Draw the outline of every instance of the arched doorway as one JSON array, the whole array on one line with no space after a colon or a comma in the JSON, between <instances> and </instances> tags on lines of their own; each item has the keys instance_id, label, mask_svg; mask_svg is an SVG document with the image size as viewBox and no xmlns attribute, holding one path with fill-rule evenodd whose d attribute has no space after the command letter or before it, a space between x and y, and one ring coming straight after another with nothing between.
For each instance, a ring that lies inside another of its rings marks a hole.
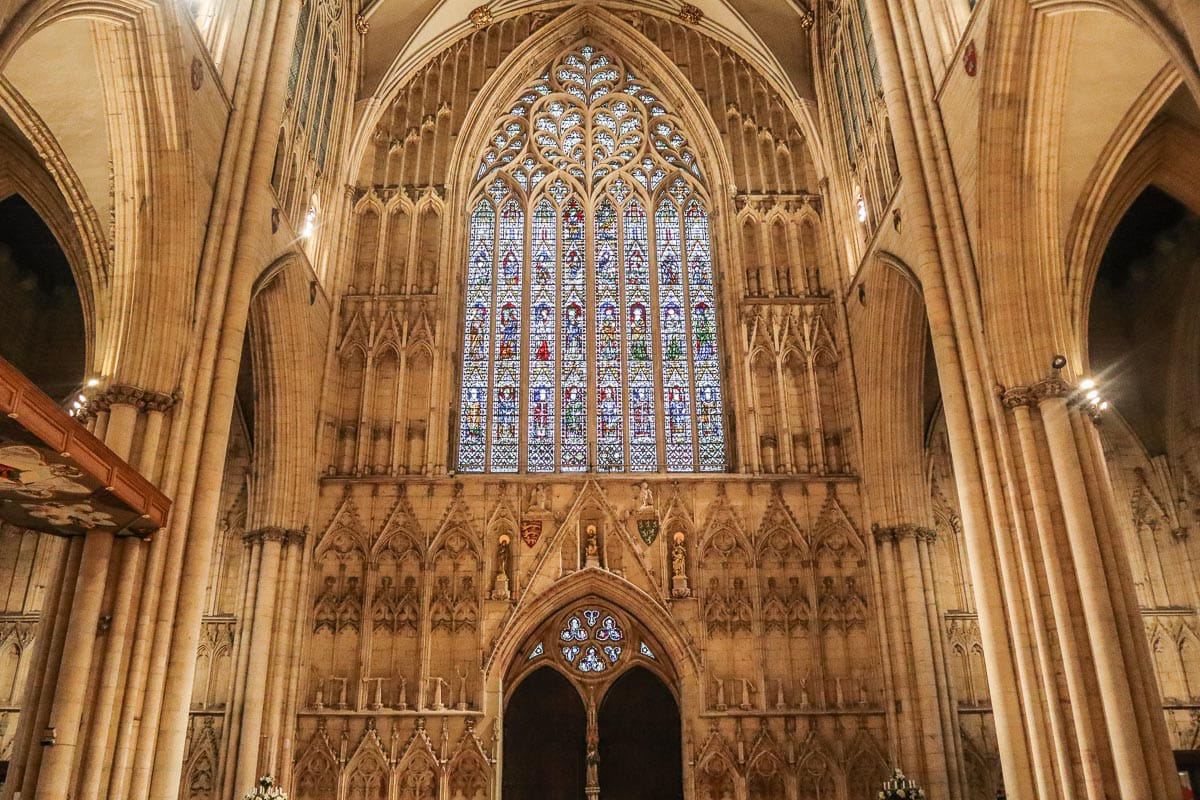
<instances>
[{"instance_id":1,"label":"arched doorway","mask_svg":"<svg viewBox=\"0 0 1200 800\"><path fill-rule=\"evenodd\" d=\"M634 666L613 681L604 696L598 715L599 743L599 781L605 800L683 800L682 754L679 733L681 724L679 709L674 697L658 676L644 667Z\"/></svg>"},{"instance_id":2,"label":"arched doorway","mask_svg":"<svg viewBox=\"0 0 1200 800\"><path fill-rule=\"evenodd\" d=\"M677 683L670 665L661 660L662 648L636 619L592 597L550 617L522 646L507 673L506 685L514 687L506 700L503 728L503 795L506 800L603 798L607 800L682 800L682 732L678 701L672 689Z\"/></svg>"},{"instance_id":3,"label":"arched doorway","mask_svg":"<svg viewBox=\"0 0 1200 800\"><path fill-rule=\"evenodd\" d=\"M585 742L587 722L582 700L575 688L561 673L544 665L528 675L516 688L508 701L504 718L503 749L503 797L507 800L540 800L544 798L583 798L585 785Z\"/></svg>"}]
</instances>

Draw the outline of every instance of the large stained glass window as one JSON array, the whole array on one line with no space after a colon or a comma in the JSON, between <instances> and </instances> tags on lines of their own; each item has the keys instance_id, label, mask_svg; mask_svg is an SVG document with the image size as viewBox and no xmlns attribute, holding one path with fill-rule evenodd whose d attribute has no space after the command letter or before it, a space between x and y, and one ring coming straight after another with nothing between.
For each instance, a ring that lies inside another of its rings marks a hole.
<instances>
[{"instance_id":1,"label":"large stained glass window","mask_svg":"<svg viewBox=\"0 0 1200 800\"><path fill-rule=\"evenodd\" d=\"M658 93L613 57L588 44L566 53L513 102L494 128L469 201L469 235L457 467L463 472L724 471L726 454L707 190L694 152Z\"/></svg>"}]
</instances>

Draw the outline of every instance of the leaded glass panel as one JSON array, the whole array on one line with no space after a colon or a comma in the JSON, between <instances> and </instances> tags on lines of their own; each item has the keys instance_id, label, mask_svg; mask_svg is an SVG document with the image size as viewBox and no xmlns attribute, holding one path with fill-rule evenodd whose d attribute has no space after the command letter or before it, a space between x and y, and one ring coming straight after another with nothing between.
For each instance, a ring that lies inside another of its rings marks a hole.
<instances>
[{"instance_id":1,"label":"leaded glass panel","mask_svg":"<svg viewBox=\"0 0 1200 800\"><path fill-rule=\"evenodd\" d=\"M471 204L457 466L464 472L719 471L726 469L724 420L707 193L698 161L679 121L659 95L612 56L587 45L566 54L508 106L479 161ZM571 658L599 670L619 657L620 647L612 650L575 648Z\"/></svg>"}]
</instances>

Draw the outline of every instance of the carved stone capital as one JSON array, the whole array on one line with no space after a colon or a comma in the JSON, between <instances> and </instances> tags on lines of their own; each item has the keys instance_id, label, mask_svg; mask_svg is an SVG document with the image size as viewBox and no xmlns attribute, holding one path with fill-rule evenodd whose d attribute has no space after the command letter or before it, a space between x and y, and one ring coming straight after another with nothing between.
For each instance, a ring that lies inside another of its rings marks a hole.
<instances>
[{"instance_id":1,"label":"carved stone capital","mask_svg":"<svg viewBox=\"0 0 1200 800\"><path fill-rule=\"evenodd\" d=\"M911 537L917 540L935 541L937 532L930 528L910 523L904 523L888 526L882 526L876 523L872 525L872 532L876 540L881 542L892 541L899 541L905 538Z\"/></svg>"},{"instance_id":2,"label":"carved stone capital","mask_svg":"<svg viewBox=\"0 0 1200 800\"><path fill-rule=\"evenodd\" d=\"M141 409L142 402L147 393L143 388L122 384L115 384L108 387L103 394L109 405L129 405Z\"/></svg>"},{"instance_id":3,"label":"carved stone capital","mask_svg":"<svg viewBox=\"0 0 1200 800\"><path fill-rule=\"evenodd\" d=\"M147 392L143 398L143 405L146 411L153 411L164 413L170 410L179 402L180 398L178 395L159 392Z\"/></svg>"},{"instance_id":4,"label":"carved stone capital","mask_svg":"<svg viewBox=\"0 0 1200 800\"><path fill-rule=\"evenodd\" d=\"M1016 386L1007 388L998 387L998 391L1003 407L1007 409L1012 409L1018 407L1035 407L1038 401L1031 387L1025 386Z\"/></svg>"},{"instance_id":5,"label":"carved stone capital","mask_svg":"<svg viewBox=\"0 0 1200 800\"><path fill-rule=\"evenodd\" d=\"M289 540L291 531L280 527L272 526L269 526L245 532L242 538L248 543L273 541L285 543Z\"/></svg>"},{"instance_id":6,"label":"carved stone capital","mask_svg":"<svg viewBox=\"0 0 1200 800\"><path fill-rule=\"evenodd\" d=\"M1047 399L1067 396L1072 391L1072 387L1059 377L1050 377L1034 384L1030 387L1039 401Z\"/></svg>"},{"instance_id":7,"label":"carved stone capital","mask_svg":"<svg viewBox=\"0 0 1200 800\"><path fill-rule=\"evenodd\" d=\"M1073 388L1058 376L1052 376L1027 386L996 387L1004 408L1010 409L1023 406L1028 407L1037 407L1043 400L1068 396Z\"/></svg>"}]
</instances>

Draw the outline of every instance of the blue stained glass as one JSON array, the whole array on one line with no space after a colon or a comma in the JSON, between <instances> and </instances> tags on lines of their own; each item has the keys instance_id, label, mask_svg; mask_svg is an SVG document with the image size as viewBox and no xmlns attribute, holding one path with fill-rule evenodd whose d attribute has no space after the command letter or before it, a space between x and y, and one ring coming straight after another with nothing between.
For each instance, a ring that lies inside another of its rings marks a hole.
<instances>
[{"instance_id":1,"label":"blue stained glass","mask_svg":"<svg viewBox=\"0 0 1200 800\"><path fill-rule=\"evenodd\" d=\"M588 465L587 440L587 357L586 334L588 315L585 249L585 222L582 204L572 195L563 207L563 272L562 281L564 301L562 312L563 351L561 369L562 417L560 441L560 468L564 471L584 471Z\"/></svg>"},{"instance_id":2,"label":"blue stained glass","mask_svg":"<svg viewBox=\"0 0 1200 800\"><path fill-rule=\"evenodd\" d=\"M499 266L496 291L496 301L499 307L495 322L495 357L492 384L494 388L491 447L489 457L489 469L493 472L516 472L519 466L518 458L521 378L521 334L523 315L522 279L525 238L524 211L516 199L510 199L501 209L497 247Z\"/></svg>"},{"instance_id":3,"label":"blue stained glass","mask_svg":"<svg viewBox=\"0 0 1200 800\"><path fill-rule=\"evenodd\" d=\"M670 200L664 198L656 209L655 220L658 266L663 385L664 427L666 442L666 463L668 471L689 471L694 469L694 460L691 409L691 385L688 359L687 326L683 309L684 290L681 263L680 236L681 230L678 210Z\"/></svg>"},{"instance_id":4,"label":"blue stained glass","mask_svg":"<svg viewBox=\"0 0 1200 800\"><path fill-rule=\"evenodd\" d=\"M598 206L594 219L595 293L597 308L596 345L597 399L596 424L597 468L602 471L620 471L624 469L624 404L622 394L622 319L620 289L618 278L618 216L614 205L607 197Z\"/></svg>"},{"instance_id":5,"label":"blue stained glass","mask_svg":"<svg viewBox=\"0 0 1200 800\"><path fill-rule=\"evenodd\" d=\"M597 673L605 670L607 666L603 660L599 656L598 648L594 646L588 646L579 661L578 666L579 670L586 673Z\"/></svg>"},{"instance_id":6,"label":"blue stained glass","mask_svg":"<svg viewBox=\"0 0 1200 800\"><path fill-rule=\"evenodd\" d=\"M542 199L535 209L531 224L531 310L529 356L528 438L526 466L530 472L549 472L555 469L557 366L557 214L550 199Z\"/></svg>"},{"instance_id":7,"label":"blue stained glass","mask_svg":"<svg viewBox=\"0 0 1200 800\"><path fill-rule=\"evenodd\" d=\"M702 179L695 155L664 101L615 59L587 45L560 58L515 99L493 130L492 148L481 156L470 222L462 355L458 468L465 472L641 471L722 471L726 468L720 360L709 220L694 180ZM651 192L662 192L658 206L648 205Z\"/></svg>"},{"instance_id":8,"label":"blue stained glass","mask_svg":"<svg viewBox=\"0 0 1200 800\"><path fill-rule=\"evenodd\" d=\"M725 471L725 446L722 413L723 404L720 377L714 301L712 293L712 265L708 215L698 201L692 200L686 207L684 223L691 317L697 436L699 466L702 471Z\"/></svg>"},{"instance_id":9,"label":"blue stained glass","mask_svg":"<svg viewBox=\"0 0 1200 800\"><path fill-rule=\"evenodd\" d=\"M470 225L470 259L468 267L467 296L468 309L464 326L463 370L460 405L458 469L465 472L483 472L486 463L487 415L490 391L490 311L492 304L492 279L494 258L495 214L492 205L485 199L480 201L472 215Z\"/></svg>"},{"instance_id":10,"label":"blue stained glass","mask_svg":"<svg viewBox=\"0 0 1200 800\"><path fill-rule=\"evenodd\" d=\"M627 307L626 324L629 405L628 409L630 446L629 451L630 468L636 471L654 471L658 469L653 331L646 213L641 203L633 198L623 213L623 236L626 303Z\"/></svg>"}]
</instances>

